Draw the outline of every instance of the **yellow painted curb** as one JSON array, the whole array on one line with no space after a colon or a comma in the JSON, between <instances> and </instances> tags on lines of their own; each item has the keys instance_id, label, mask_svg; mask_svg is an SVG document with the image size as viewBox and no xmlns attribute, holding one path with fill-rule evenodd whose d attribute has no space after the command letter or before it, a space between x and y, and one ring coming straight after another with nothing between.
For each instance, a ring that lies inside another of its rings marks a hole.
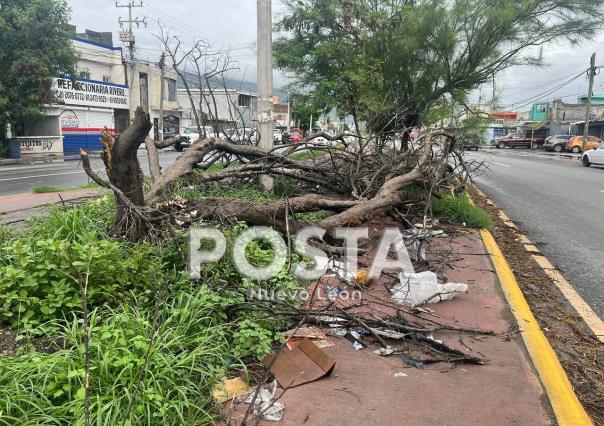
<instances>
[{"instance_id":1,"label":"yellow painted curb","mask_svg":"<svg viewBox=\"0 0 604 426\"><path fill-rule=\"evenodd\" d=\"M513 229L518 232L520 241L539 266L558 288L562 294L582 319L584 323L588 326L600 342L604 343L604 323L589 305L563 276L557 269L519 229L502 210L498 209L498 215L505 225ZM488 204L496 207L496 205L489 199L477 188L475 188L477 192L485 198Z\"/></svg>"},{"instance_id":2,"label":"yellow painted curb","mask_svg":"<svg viewBox=\"0 0 604 426\"><path fill-rule=\"evenodd\" d=\"M559 426L574 426L593 425L592 420L586 412L577 397L568 378L555 353L539 326L519 286L513 273L491 233L486 230L480 230L481 236L489 254L502 287L504 294L518 323L523 340L547 394L555 414Z\"/></svg>"}]
</instances>

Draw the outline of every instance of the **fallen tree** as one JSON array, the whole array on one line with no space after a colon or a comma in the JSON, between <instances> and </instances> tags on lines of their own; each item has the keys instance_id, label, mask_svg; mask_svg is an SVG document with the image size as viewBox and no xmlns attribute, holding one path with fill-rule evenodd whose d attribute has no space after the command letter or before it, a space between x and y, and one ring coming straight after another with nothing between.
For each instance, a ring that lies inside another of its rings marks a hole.
<instances>
[{"instance_id":1,"label":"fallen tree","mask_svg":"<svg viewBox=\"0 0 604 426\"><path fill-rule=\"evenodd\" d=\"M135 240L144 236L149 223L168 218L170 214L162 215L158 205L165 200L166 190L178 180L188 180L195 185L224 181L234 182L254 179L261 174L286 177L294 181L305 194L265 204L230 198L210 198L193 203L188 208L196 211L195 219L208 219L219 217L245 221L255 225L267 225L285 231L285 215L326 210L334 213L316 223L329 233L336 228L359 224L384 214L398 206L409 196L403 189L416 184L429 188L434 184L443 185L451 181L443 176L454 169L448 163L456 137L444 130L430 132L420 138L416 146L400 152L395 146L377 151L370 139L354 138L348 135L313 135L300 144L267 150L251 145L244 145L224 139L209 137L198 139L162 173L160 169L156 145L146 137L151 125L148 114L140 107L130 127L117 137L104 130L102 134L104 149L102 156L108 180L103 179L91 169L87 153L82 151L81 155L86 172L95 182L114 191L117 202L117 215L113 231ZM143 174L136 153L142 143L146 143L153 181L145 192ZM205 169L224 158L237 158L237 163L216 171L196 173L198 168ZM313 143L320 137L330 140L330 145ZM436 151L432 145L437 138L440 143ZM301 152L305 158L296 159Z\"/></svg>"}]
</instances>

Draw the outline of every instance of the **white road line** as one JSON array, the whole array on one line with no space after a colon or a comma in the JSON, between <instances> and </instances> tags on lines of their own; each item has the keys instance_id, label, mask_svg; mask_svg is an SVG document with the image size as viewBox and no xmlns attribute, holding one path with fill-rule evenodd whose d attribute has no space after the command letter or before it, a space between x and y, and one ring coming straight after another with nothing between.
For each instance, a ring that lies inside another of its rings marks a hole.
<instances>
[{"instance_id":1,"label":"white road line","mask_svg":"<svg viewBox=\"0 0 604 426\"><path fill-rule=\"evenodd\" d=\"M509 168L513 167L511 166L506 164L490 161L489 161L490 163L501 166Z\"/></svg>"},{"instance_id":2,"label":"white road line","mask_svg":"<svg viewBox=\"0 0 604 426\"><path fill-rule=\"evenodd\" d=\"M86 173L82 170L78 171L66 172L61 173L47 174L43 174L28 176L17 177L0 179L0 181L9 181L34 178L45 177L57 176L62 175L77 174Z\"/></svg>"}]
</instances>

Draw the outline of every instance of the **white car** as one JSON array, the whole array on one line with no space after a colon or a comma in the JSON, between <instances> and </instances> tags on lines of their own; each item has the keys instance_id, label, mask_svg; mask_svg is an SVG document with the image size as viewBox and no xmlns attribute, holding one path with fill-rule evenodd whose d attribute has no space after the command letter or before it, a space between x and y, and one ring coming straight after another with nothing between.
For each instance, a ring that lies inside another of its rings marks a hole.
<instances>
[{"instance_id":1,"label":"white car","mask_svg":"<svg viewBox=\"0 0 604 426\"><path fill-rule=\"evenodd\" d=\"M175 149L180 152L185 148L187 148L194 142L200 138L197 127L186 127L181 131L180 135L184 138L175 145ZM223 139L225 138L223 133L216 133L212 126L205 126L201 129L205 132L207 138L215 137Z\"/></svg>"},{"instance_id":2,"label":"white car","mask_svg":"<svg viewBox=\"0 0 604 426\"><path fill-rule=\"evenodd\" d=\"M231 142L243 144L244 143L250 143L255 145L259 139L259 135L257 129L251 128L232 128L234 129L225 130L226 136Z\"/></svg>"},{"instance_id":3,"label":"white car","mask_svg":"<svg viewBox=\"0 0 604 426\"><path fill-rule=\"evenodd\" d=\"M276 144L280 144L282 141L283 134L281 130L275 129L273 131L273 143Z\"/></svg>"},{"instance_id":4,"label":"white car","mask_svg":"<svg viewBox=\"0 0 604 426\"><path fill-rule=\"evenodd\" d=\"M601 143L596 149L592 149L585 152L582 157L583 166L588 167L593 164L594 165L604 165L604 143Z\"/></svg>"}]
</instances>

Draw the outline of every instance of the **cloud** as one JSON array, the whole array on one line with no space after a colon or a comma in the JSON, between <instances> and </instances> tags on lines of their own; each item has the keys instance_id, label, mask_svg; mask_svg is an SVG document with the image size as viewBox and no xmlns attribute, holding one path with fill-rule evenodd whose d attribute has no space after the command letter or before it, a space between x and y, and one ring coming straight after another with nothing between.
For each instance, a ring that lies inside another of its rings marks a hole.
<instances>
[{"instance_id":1,"label":"cloud","mask_svg":"<svg viewBox=\"0 0 604 426\"><path fill-rule=\"evenodd\" d=\"M148 26L133 27L136 40L136 58L152 62L157 62L161 53L160 44L155 35L159 34L160 24L169 29L171 33L182 37L183 42L191 41L195 37L210 40L215 47L232 48L231 55L238 63L241 71L239 76L252 81L256 80L256 1L244 0L182 0L168 2L161 0L145 0L142 7L133 8L133 17L146 18ZM80 33L87 29L100 32L109 31L114 32L114 45L123 46L118 37L120 26L118 22L119 16L123 20L128 18L128 8L116 8L114 1L68 0L72 10L72 23L77 26ZM273 2L273 20L277 18L282 10L281 2ZM286 83L281 73L274 72L275 87ZM119 4L126 4L127 0L122 0ZM126 23L123 30L127 29Z\"/></svg>"},{"instance_id":2,"label":"cloud","mask_svg":"<svg viewBox=\"0 0 604 426\"><path fill-rule=\"evenodd\" d=\"M137 57L152 62L159 61L160 45L154 35L159 33L159 21L175 34L180 34L184 40L190 40L194 37L209 39L218 46L231 47L233 58L237 60L241 71L237 77L253 82L256 78L256 0L182 0L167 2L163 0L145 0L142 7L133 9L134 16L146 17L148 27L135 28ZM563 82L569 76L587 69L591 53L598 50L604 40L602 35L595 40L572 46L567 43L552 44L543 48L544 65L540 67L518 66L497 75L495 80L499 103L507 109L529 110L530 106L524 106L530 100ZM86 28L97 31L113 31L115 44L120 45L117 34L120 29L118 17L127 18L127 8L116 8L114 1L69 0L73 12L72 21L81 32ZM549 100L559 96L568 102L575 102L577 96L587 92L587 80L582 77L542 99ZM472 94L472 101L488 102L493 94L491 84L485 84ZM273 20L279 19L284 9L280 1L273 1ZM275 70L274 79L276 88L287 84L284 75ZM596 76L595 91L602 88L604 79Z\"/></svg>"}]
</instances>

